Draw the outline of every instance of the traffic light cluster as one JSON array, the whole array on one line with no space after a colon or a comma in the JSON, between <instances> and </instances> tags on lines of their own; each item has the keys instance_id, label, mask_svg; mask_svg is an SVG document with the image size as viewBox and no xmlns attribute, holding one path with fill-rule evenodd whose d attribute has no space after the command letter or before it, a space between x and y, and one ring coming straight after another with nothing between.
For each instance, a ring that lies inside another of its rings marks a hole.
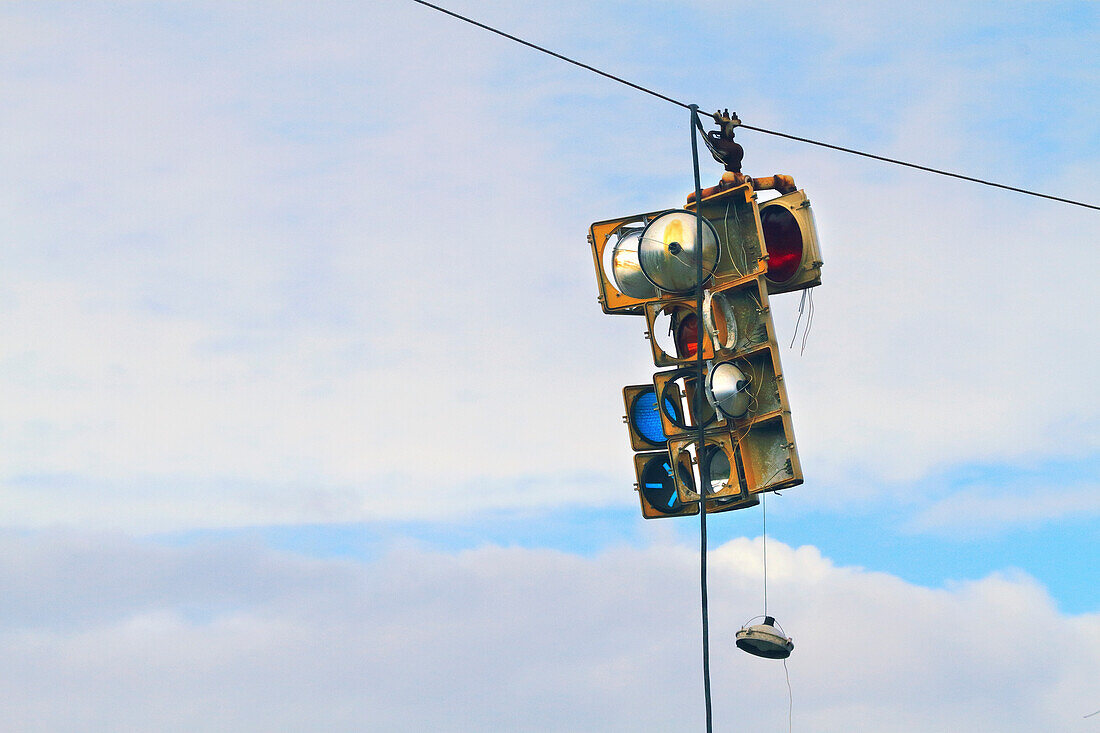
<instances>
[{"instance_id":1,"label":"traffic light cluster","mask_svg":"<svg viewBox=\"0 0 1100 733\"><path fill-rule=\"evenodd\" d=\"M758 504L758 494L799 485L802 477L768 296L819 285L821 262L813 219L805 193L796 190L758 205L750 178L748 183L707 191L697 206L691 199L685 208L629 216L592 224L589 236L600 290L599 301L605 313L644 317L656 372L651 383L624 387L623 397L642 513L645 519L698 514L702 492L709 514ZM704 291L701 310L697 300L698 260L702 260ZM700 332L704 369L699 373Z\"/></svg>"}]
</instances>

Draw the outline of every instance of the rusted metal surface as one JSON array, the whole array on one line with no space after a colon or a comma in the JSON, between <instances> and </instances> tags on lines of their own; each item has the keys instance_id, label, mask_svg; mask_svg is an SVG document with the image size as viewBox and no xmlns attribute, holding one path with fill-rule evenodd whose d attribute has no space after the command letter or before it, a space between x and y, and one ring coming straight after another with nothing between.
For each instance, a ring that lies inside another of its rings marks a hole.
<instances>
[{"instance_id":1,"label":"rusted metal surface","mask_svg":"<svg viewBox=\"0 0 1100 733\"><path fill-rule=\"evenodd\" d=\"M726 110L722 112L716 112L711 116L719 127L718 131L708 131L704 138L707 146L715 160L721 164L727 172L740 173L744 152L742 146L734 140L735 128L741 124L735 113Z\"/></svg>"},{"instance_id":2,"label":"rusted metal surface","mask_svg":"<svg viewBox=\"0 0 1100 733\"><path fill-rule=\"evenodd\" d=\"M719 183L715 186L703 189L702 194L704 201L728 189L746 185L754 191L765 190L775 190L785 194L796 191L797 187L792 176L781 174L775 174L771 176L759 178L752 178L739 172L735 173L727 172L722 175ZM692 191L687 197L686 201L689 206L694 202L695 195Z\"/></svg>"},{"instance_id":3,"label":"rusted metal surface","mask_svg":"<svg viewBox=\"0 0 1100 733\"><path fill-rule=\"evenodd\" d=\"M773 176L762 178L753 178L749 179L754 190L774 190L778 191L782 194L792 193L798 189L792 176L780 174L774 174Z\"/></svg>"},{"instance_id":4,"label":"rusted metal surface","mask_svg":"<svg viewBox=\"0 0 1100 733\"><path fill-rule=\"evenodd\" d=\"M741 145L734 140L735 129L741 124L735 113L726 110L711 115L720 130L709 130L704 137L708 148L716 161L723 165L725 170L718 185L702 190L701 196L704 200L726 189L748 184L754 190L775 190L783 194L790 193L796 190L795 182L791 176L780 174L759 178L748 177L741 171L744 151ZM686 199L689 204L695 200L695 195L692 191Z\"/></svg>"}]
</instances>

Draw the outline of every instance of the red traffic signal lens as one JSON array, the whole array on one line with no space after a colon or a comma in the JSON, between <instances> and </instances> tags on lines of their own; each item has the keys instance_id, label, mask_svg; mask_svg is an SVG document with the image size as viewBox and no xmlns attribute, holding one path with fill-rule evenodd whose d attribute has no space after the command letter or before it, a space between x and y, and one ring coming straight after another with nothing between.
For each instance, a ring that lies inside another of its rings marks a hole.
<instances>
[{"instance_id":1,"label":"red traffic signal lens","mask_svg":"<svg viewBox=\"0 0 1100 733\"><path fill-rule=\"evenodd\" d=\"M768 266L767 279L777 283L786 283L797 273L802 262L804 249L802 231L793 213L783 205L763 206L760 211L761 224L768 256Z\"/></svg>"},{"instance_id":2,"label":"red traffic signal lens","mask_svg":"<svg viewBox=\"0 0 1100 733\"><path fill-rule=\"evenodd\" d=\"M683 317L677 327L676 340L678 355L681 359L693 357L697 354L698 346L699 320L695 313L689 313Z\"/></svg>"}]
</instances>

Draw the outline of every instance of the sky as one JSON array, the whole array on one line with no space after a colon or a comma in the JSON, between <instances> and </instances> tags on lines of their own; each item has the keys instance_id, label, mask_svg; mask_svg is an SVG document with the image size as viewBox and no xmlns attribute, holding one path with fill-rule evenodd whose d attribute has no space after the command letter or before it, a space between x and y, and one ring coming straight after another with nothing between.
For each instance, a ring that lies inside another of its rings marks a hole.
<instances>
[{"instance_id":1,"label":"sky","mask_svg":"<svg viewBox=\"0 0 1100 733\"><path fill-rule=\"evenodd\" d=\"M586 234L591 222L679 206L693 186L688 112L404 0L368 3L14 2L0 6L0 624L0 703L9 730L362 730L515 731L701 730L698 522L640 518L621 389L654 373L641 319L602 314ZM710 611L715 730L784 730L824 731L1100 730L1100 642L1100 427L1097 212L741 131L747 175L790 174L812 200L825 266L804 351L796 293L771 298L805 484L767 499L768 610L794 639L789 696L782 666L735 649L735 631L763 611L763 518L760 507L710 518ZM746 123L1095 204L1100 198L1100 5L1091 2L909 3L451 2L447 7L704 109L731 108ZM717 182L721 168L703 159L703 186Z\"/></svg>"}]
</instances>

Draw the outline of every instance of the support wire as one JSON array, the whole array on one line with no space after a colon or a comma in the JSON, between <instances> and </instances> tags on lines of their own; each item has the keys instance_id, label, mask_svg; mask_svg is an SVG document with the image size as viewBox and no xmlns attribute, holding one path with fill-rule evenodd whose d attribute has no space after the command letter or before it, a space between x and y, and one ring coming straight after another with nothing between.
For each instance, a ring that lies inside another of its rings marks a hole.
<instances>
[{"instance_id":1,"label":"support wire","mask_svg":"<svg viewBox=\"0 0 1100 733\"><path fill-rule=\"evenodd\" d=\"M741 123L741 128L872 159L997 188L1100 211L1100 206L994 182L987 180L894 159L820 141ZM485 24L424 0L411 0L421 5L551 56L665 101L689 110L694 110L693 115L697 115L698 105L690 105L661 93L632 82ZM696 122L698 116L693 116L693 126Z\"/></svg>"},{"instance_id":2,"label":"support wire","mask_svg":"<svg viewBox=\"0 0 1100 733\"><path fill-rule=\"evenodd\" d=\"M569 63L663 100L686 109L691 109L692 106L589 65L530 42L439 6L423 0L412 0L417 3L478 27Z\"/></svg>"},{"instance_id":3,"label":"support wire","mask_svg":"<svg viewBox=\"0 0 1100 733\"><path fill-rule=\"evenodd\" d=\"M766 492L761 493L761 503L763 519L762 541L763 547L763 586L764 614L766 618L768 611L767 578L767 546L766 523Z\"/></svg>"}]
</instances>

